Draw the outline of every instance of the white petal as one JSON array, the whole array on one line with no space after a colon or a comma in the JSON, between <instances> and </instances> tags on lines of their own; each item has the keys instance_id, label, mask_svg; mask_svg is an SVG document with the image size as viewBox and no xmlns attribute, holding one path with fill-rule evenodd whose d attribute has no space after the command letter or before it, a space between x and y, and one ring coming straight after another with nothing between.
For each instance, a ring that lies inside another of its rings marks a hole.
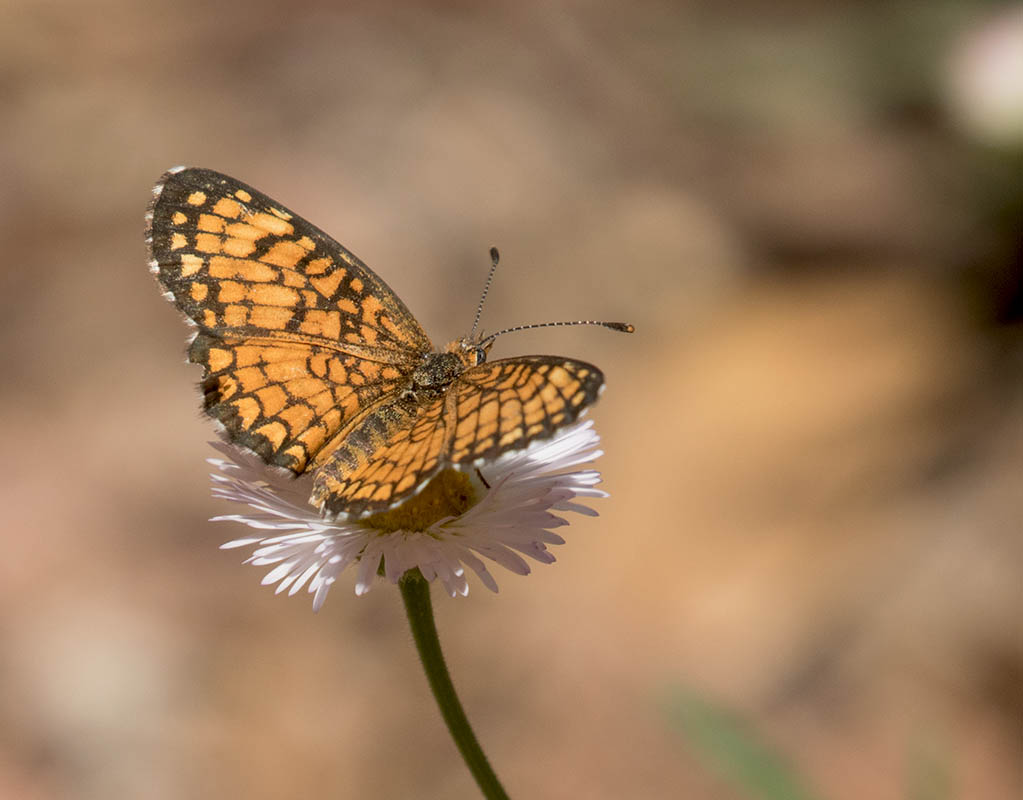
<instances>
[{"instance_id":1,"label":"white petal","mask_svg":"<svg viewBox=\"0 0 1023 800\"><path fill-rule=\"evenodd\" d=\"M263 584L277 584L276 591L293 595L305 587L313 594L313 610L321 608L339 573L356 562L355 593L360 596L371 589L383 562L386 580L394 584L410 569L418 568L428 580L438 579L451 597L468 594L467 568L495 593L499 588L484 559L491 561L518 575L530 574L529 559L543 564L556 561L548 547L566 542L553 530L569 524L558 514L572 512L595 517L597 512L578 501L608 496L594 487L601 479L593 469L571 470L602 455L592 421L587 420L569 427L552 440L535 443L523 451L506 454L492 464L480 465L491 488L481 490L479 501L461 516L441 519L424 532L381 532L350 521L324 519L308 502L310 482L265 466L257 457L220 442L212 444L222 456L206 459L215 470L211 475L213 496L247 507L246 512L216 516L215 521L239 522L273 535L241 537L223 544L222 549L254 547L246 563L274 567L263 577Z\"/></svg>"}]
</instances>

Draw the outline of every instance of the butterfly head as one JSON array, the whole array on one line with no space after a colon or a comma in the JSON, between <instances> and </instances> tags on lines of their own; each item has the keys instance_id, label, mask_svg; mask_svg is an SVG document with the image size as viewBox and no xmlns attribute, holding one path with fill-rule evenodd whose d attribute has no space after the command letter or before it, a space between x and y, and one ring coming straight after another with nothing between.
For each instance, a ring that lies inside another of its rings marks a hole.
<instances>
[{"instance_id":1,"label":"butterfly head","mask_svg":"<svg viewBox=\"0 0 1023 800\"><path fill-rule=\"evenodd\" d=\"M453 341L446 346L445 351L457 355L466 369L485 362L490 349L493 344L493 340L484 340L468 336L464 336Z\"/></svg>"}]
</instances>

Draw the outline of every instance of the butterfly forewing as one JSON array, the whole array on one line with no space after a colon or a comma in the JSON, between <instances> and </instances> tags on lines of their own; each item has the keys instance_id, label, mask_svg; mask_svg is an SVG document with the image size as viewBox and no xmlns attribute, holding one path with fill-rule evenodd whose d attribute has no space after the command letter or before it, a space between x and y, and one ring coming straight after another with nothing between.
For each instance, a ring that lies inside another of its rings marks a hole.
<instances>
[{"instance_id":1,"label":"butterfly forewing","mask_svg":"<svg viewBox=\"0 0 1023 800\"><path fill-rule=\"evenodd\" d=\"M507 451L524 447L534 440L548 437L557 429L575 420L586 407L595 401L604 382L602 372L592 364L554 356L524 356L481 364L464 372L449 390L455 394L453 419L448 422L454 426L448 457L453 463L493 459Z\"/></svg>"},{"instance_id":2,"label":"butterfly forewing","mask_svg":"<svg viewBox=\"0 0 1023 800\"><path fill-rule=\"evenodd\" d=\"M496 361L468 369L449 387L443 397L416 408L404 408L400 414L375 414L368 417L328 459L315 476L314 500L333 513L343 512L351 516L383 510L411 495L446 464L467 465L491 460L508 451L523 448L533 441L548 437L558 428L575 420L596 398L603 383L602 372L591 364L552 356L529 356Z\"/></svg>"},{"instance_id":3,"label":"butterfly forewing","mask_svg":"<svg viewBox=\"0 0 1023 800\"><path fill-rule=\"evenodd\" d=\"M410 353L428 352L433 348L424 331L396 294L353 254L316 227L249 186L213 171L192 168L166 174L154 191L150 227L151 265L164 287L172 293L179 308L200 327L210 331L317 337L358 347L396 351L402 359Z\"/></svg>"},{"instance_id":4,"label":"butterfly forewing","mask_svg":"<svg viewBox=\"0 0 1023 800\"><path fill-rule=\"evenodd\" d=\"M210 170L188 169L167 173L156 187L149 220L150 266L175 303L200 329L189 350L189 359L204 366L204 408L222 422L231 439L259 453L266 461L301 472L336 445L345 429L371 406L394 393L431 345L424 331L395 293L356 257L317 228L251 187Z\"/></svg>"}]
</instances>

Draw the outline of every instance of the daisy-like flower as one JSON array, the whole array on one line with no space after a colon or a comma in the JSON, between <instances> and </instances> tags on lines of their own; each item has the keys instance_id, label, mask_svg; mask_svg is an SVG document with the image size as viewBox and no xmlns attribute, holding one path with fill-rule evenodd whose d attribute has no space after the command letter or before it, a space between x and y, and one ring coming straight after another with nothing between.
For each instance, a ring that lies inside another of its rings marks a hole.
<instances>
[{"instance_id":1,"label":"daisy-like flower","mask_svg":"<svg viewBox=\"0 0 1023 800\"><path fill-rule=\"evenodd\" d=\"M309 502L309 480L290 478L267 468L259 459L223 443L212 444L225 457L207 459L218 471L211 474L213 496L248 506L247 512L213 517L213 521L239 521L262 533L228 542L222 548L255 547L246 564L274 567L261 581L293 596L307 585L316 611L322 606L330 587L345 568L357 563L356 595L368 593L379 572L395 585L407 571L417 568L427 580L439 579L451 597L468 594L466 567L474 571L486 587L496 592L498 587L484 560L488 559L521 576L531 572L527 557L544 564L556 561L548 546L565 543L553 530L569 523L555 512L575 512L595 517L598 513L577 500L608 496L594 486L601 481L597 470L577 468L603 455L592 421L582 421L564 429L553 438L502 457L469 473L454 469L443 470L420 493L393 510L354 520L327 520Z\"/></svg>"}]
</instances>

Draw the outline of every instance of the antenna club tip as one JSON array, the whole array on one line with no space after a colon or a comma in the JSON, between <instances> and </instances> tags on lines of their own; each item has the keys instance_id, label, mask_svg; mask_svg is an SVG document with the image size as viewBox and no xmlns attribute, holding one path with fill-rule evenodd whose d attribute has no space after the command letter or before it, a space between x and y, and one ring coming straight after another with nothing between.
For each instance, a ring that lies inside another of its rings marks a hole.
<instances>
[{"instance_id":1,"label":"antenna club tip","mask_svg":"<svg viewBox=\"0 0 1023 800\"><path fill-rule=\"evenodd\" d=\"M635 329L633 325L628 323L607 323L607 327L620 332L631 333L635 332Z\"/></svg>"},{"instance_id":2,"label":"antenna club tip","mask_svg":"<svg viewBox=\"0 0 1023 800\"><path fill-rule=\"evenodd\" d=\"M499 261L499 252L497 248L492 246L489 250L489 253L493 264L496 266Z\"/></svg>"}]
</instances>

